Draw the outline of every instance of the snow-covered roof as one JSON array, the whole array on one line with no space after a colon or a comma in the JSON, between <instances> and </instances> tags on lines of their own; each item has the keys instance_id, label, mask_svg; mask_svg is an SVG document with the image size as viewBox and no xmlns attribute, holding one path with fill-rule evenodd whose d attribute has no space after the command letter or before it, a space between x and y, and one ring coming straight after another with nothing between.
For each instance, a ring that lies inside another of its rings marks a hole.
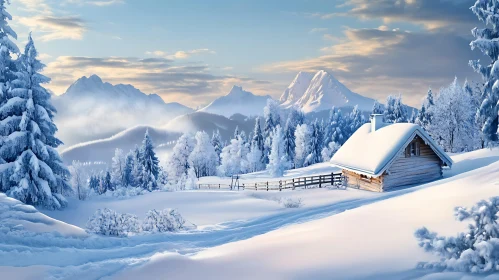
<instances>
[{"instance_id":1,"label":"snow-covered roof","mask_svg":"<svg viewBox=\"0 0 499 280\"><path fill-rule=\"evenodd\" d=\"M453 163L451 158L434 141L419 125L407 123L385 124L380 128L371 133L371 124L367 123L360 127L337 152L331 160L331 164L354 172L370 176L378 177L391 166L398 154L403 153L404 149L412 140L417 135L423 139L432 149L442 161L450 167Z\"/></svg>"}]
</instances>

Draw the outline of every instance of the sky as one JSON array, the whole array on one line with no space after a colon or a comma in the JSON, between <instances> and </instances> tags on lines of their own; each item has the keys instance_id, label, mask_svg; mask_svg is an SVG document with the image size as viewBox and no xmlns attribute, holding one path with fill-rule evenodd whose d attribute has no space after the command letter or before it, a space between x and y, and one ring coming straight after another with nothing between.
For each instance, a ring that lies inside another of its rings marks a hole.
<instances>
[{"instance_id":1,"label":"sky","mask_svg":"<svg viewBox=\"0 0 499 280\"><path fill-rule=\"evenodd\" d=\"M146 93L157 93L167 102L178 102L191 107L204 106L218 96L227 94L233 85L239 85L256 94L279 97L299 71L329 70L343 83L353 91L382 101L390 94L401 94L405 103L418 107L429 88L437 89L451 83L456 76L459 80L481 80L467 64L470 59L486 58L478 52L470 50L471 28L482 25L469 9L475 0L209 0L12 0L8 10L13 16L10 26L18 33L17 45L22 49L31 31L43 63L47 65L44 74L53 79L47 88L59 95L81 76L99 75L106 82L131 84Z\"/></svg>"}]
</instances>

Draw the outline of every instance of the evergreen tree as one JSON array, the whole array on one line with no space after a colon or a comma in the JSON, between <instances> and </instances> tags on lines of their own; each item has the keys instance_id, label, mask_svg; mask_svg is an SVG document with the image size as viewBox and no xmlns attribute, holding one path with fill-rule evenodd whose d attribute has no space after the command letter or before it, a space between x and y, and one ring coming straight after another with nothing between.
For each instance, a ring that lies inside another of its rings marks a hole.
<instances>
[{"instance_id":1,"label":"evergreen tree","mask_svg":"<svg viewBox=\"0 0 499 280\"><path fill-rule=\"evenodd\" d=\"M123 169L123 179L122 185L125 187L132 186L134 182L133 173L134 166L134 162L133 151L131 151L126 155L125 159L125 163Z\"/></svg>"},{"instance_id":2,"label":"evergreen tree","mask_svg":"<svg viewBox=\"0 0 499 280\"><path fill-rule=\"evenodd\" d=\"M269 155L269 164L267 164L267 169L272 177L279 177L283 175L285 170L288 168L289 164L287 156L285 152L284 142L282 128L278 124L274 131L272 139L272 146L271 151Z\"/></svg>"},{"instance_id":3,"label":"evergreen tree","mask_svg":"<svg viewBox=\"0 0 499 280\"><path fill-rule=\"evenodd\" d=\"M112 173L111 175L113 184L116 185L121 186L125 186L124 181L126 180L124 179L125 173L124 171L125 167L125 157L123 153L123 150L117 148L116 150L115 148L115 154L113 158L112 159Z\"/></svg>"},{"instance_id":4,"label":"evergreen tree","mask_svg":"<svg viewBox=\"0 0 499 280\"><path fill-rule=\"evenodd\" d=\"M106 171L106 173L103 179L104 188L102 188L106 191L113 191L115 190L114 186L112 182L111 175L109 171Z\"/></svg>"},{"instance_id":5,"label":"evergreen tree","mask_svg":"<svg viewBox=\"0 0 499 280\"><path fill-rule=\"evenodd\" d=\"M292 120L289 116L288 118L284 129L284 147L285 153L287 156L288 160L294 164L295 150L295 135L296 125L295 127Z\"/></svg>"},{"instance_id":6,"label":"evergreen tree","mask_svg":"<svg viewBox=\"0 0 499 280\"><path fill-rule=\"evenodd\" d=\"M385 122L388 123L406 123L408 120L407 111L405 105L403 105L401 95L395 97L390 95L391 96L388 96L384 113Z\"/></svg>"},{"instance_id":7,"label":"evergreen tree","mask_svg":"<svg viewBox=\"0 0 499 280\"><path fill-rule=\"evenodd\" d=\"M16 66L16 62L12 59L11 54L19 54L19 49L15 43L9 38L11 37L17 40L17 35L9 25L7 20L12 20L12 16L6 11L6 4L11 4L5 0L0 0L0 45L1 49L0 54L0 106L4 104L9 97L9 91L11 87L11 82L18 77L16 77L17 68Z\"/></svg>"},{"instance_id":8,"label":"evergreen tree","mask_svg":"<svg viewBox=\"0 0 499 280\"><path fill-rule=\"evenodd\" d=\"M264 169L264 166L262 162L262 157L263 153L260 149L256 141L252 141L249 152L247 155L247 160L248 164L249 172L255 172Z\"/></svg>"},{"instance_id":9,"label":"evergreen tree","mask_svg":"<svg viewBox=\"0 0 499 280\"><path fill-rule=\"evenodd\" d=\"M192 163L192 167L195 173L197 178L205 176L211 176L216 175L216 169L218 165L219 160L215 150L210 141L209 137L207 133L203 131L200 131L195 134L196 144L194 148L189 157L190 162Z\"/></svg>"},{"instance_id":10,"label":"evergreen tree","mask_svg":"<svg viewBox=\"0 0 499 280\"><path fill-rule=\"evenodd\" d=\"M420 110L419 111L415 121L416 125L417 124L427 131L428 131L430 125L432 120L431 109L434 104L434 98L432 90L430 88Z\"/></svg>"},{"instance_id":11,"label":"evergreen tree","mask_svg":"<svg viewBox=\"0 0 499 280\"><path fill-rule=\"evenodd\" d=\"M497 19L499 16L499 0L477 0L475 4L471 7L472 12L483 22L486 24L486 28L474 28L471 34L476 38L470 45L472 49L478 48L483 54L488 56L492 62L487 66L480 65L480 60L470 61L470 66L483 77L484 82L483 91L483 101L480 107L480 116L484 119L484 123L482 130L484 136L487 144L493 144L498 141L499 121L499 89L497 85L499 78L498 56L499 48L497 41L499 40L499 23Z\"/></svg>"},{"instance_id":12,"label":"evergreen tree","mask_svg":"<svg viewBox=\"0 0 499 280\"><path fill-rule=\"evenodd\" d=\"M301 124L303 125L298 125L295 131L295 157L294 161L295 165L295 168L305 167L305 161L307 157L311 152L311 144L310 146L312 134L311 129L307 124Z\"/></svg>"},{"instance_id":13,"label":"evergreen tree","mask_svg":"<svg viewBox=\"0 0 499 280\"><path fill-rule=\"evenodd\" d=\"M361 111L359 110L357 105L356 105L353 110L350 114L349 123L349 133L348 138L359 129L362 125L366 123L365 117L363 116Z\"/></svg>"},{"instance_id":14,"label":"evergreen tree","mask_svg":"<svg viewBox=\"0 0 499 280\"><path fill-rule=\"evenodd\" d=\"M100 181L98 177L94 175L91 175L90 180L89 178L88 188L96 192L97 193L99 193L99 189Z\"/></svg>"},{"instance_id":15,"label":"evergreen tree","mask_svg":"<svg viewBox=\"0 0 499 280\"><path fill-rule=\"evenodd\" d=\"M263 137L261 128L260 123L260 119L258 116L255 121L255 125L253 135L252 141L255 142L258 147L259 151L263 151L264 147L264 137Z\"/></svg>"},{"instance_id":16,"label":"evergreen tree","mask_svg":"<svg viewBox=\"0 0 499 280\"><path fill-rule=\"evenodd\" d=\"M169 180L175 183L179 182L180 179L184 178L189 178L192 176L189 174L191 167L191 163L189 160L190 155L194 149L195 145L195 141L191 134L183 134L179 139L173 149L173 151L169 161L167 165L167 171ZM184 188L181 185L180 188Z\"/></svg>"},{"instance_id":17,"label":"evergreen tree","mask_svg":"<svg viewBox=\"0 0 499 280\"><path fill-rule=\"evenodd\" d=\"M223 147L221 136L219 131L217 128L217 132L213 132L211 143L214 148L218 158L217 167L220 163L220 155L222 151Z\"/></svg>"},{"instance_id":18,"label":"evergreen tree","mask_svg":"<svg viewBox=\"0 0 499 280\"><path fill-rule=\"evenodd\" d=\"M133 184L134 187L138 187L143 186L143 168L142 157L140 149L137 144L132 152L133 154L133 168L132 172Z\"/></svg>"},{"instance_id":19,"label":"evergreen tree","mask_svg":"<svg viewBox=\"0 0 499 280\"><path fill-rule=\"evenodd\" d=\"M237 124L234 132L234 138L237 138L240 134L238 125Z\"/></svg>"},{"instance_id":20,"label":"evergreen tree","mask_svg":"<svg viewBox=\"0 0 499 280\"><path fill-rule=\"evenodd\" d=\"M415 109L413 107L412 113L409 120L407 121L410 123L416 123L417 117L417 113Z\"/></svg>"},{"instance_id":21,"label":"evergreen tree","mask_svg":"<svg viewBox=\"0 0 499 280\"><path fill-rule=\"evenodd\" d=\"M372 114L383 114L384 112L383 105L381 104L376 100L375 99L372 110Z\"/></svg>"},{"instance_id":22,"label":"evergreen tree","mask_svg":"<svg viewBox=\"0 0 499 280\"><path fill-rule=\"evenodd\" d=\"M247 155L249 152L249 148L245 145L240 137L231 140L229 144L222 150L221 159L221 164L219 167L219 173L224 176L230 176L238 174L242 174L246 173L249 169L249 165L247 159Z\"/></svg>"},{"instance_id":23,"label":"evergreen tree","mask_svg":"<svg viewBox=\"0 0 499 280\"><path fill-rule=\"evenodd\" d=\"M142 170L143 174L142 179L142 184L143 188L149 191L154 190L158 188L157 183L158 176L159 172L159 161L154 150L154 146L147 129L142 143L141 150L141 163L143 167Z\"/></svg>"},{"instance_id":24,"label":"evergreen tree","mask_svg":"<svg viewBox=\"0 0 499 280\"><path fill-rule=\"evenodd\" d=\"M0 8L3 12L0 16L1 41L0 64L4 72L0 74L3 80L0 85L6 86L1 90L4 94L6 87L12 88L7 96L7 101L0 105L0 138L0 154L4 162L0 167L2 182L2 190L12 197L29 204L39 205L49 208L58 209L63 207L67 204L62 194L71 190L68 180L70 176L70 172L64 165L56 149L62 142L55 137L57 128L53 121L55 110L50 101L50 94L41 84L49 82L50 79L40 74L44 66L37 58L37 51L30 35L24 52L19 58L17 77L14 81L9 82L7 76L9 70L5 68L10 56L9 51L15 49L12 42L8 39L7 34L14 34L5 22L5 19L10 17L5 10L5 2L0 0Z\"/></svg>"}]
</instances>

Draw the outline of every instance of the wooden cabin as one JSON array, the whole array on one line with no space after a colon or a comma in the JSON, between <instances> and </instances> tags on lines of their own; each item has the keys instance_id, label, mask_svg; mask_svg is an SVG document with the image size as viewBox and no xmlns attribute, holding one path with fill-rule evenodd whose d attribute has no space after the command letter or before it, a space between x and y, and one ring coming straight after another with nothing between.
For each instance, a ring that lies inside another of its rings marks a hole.
<instances>
[{"instance_id":1,"label":"wooden cabin","mask_svg":"<svg viewBox=\"0 0 499 280\"><path fill-rule=\"evenodd\" d=\"M451 159L421 127L415 124L404 123L392 124L383 123L383 115L372 115L371 122L359 128L331 159L331 164L340 168L345 177L347 186L378 192L390 190L405 186L425 183L441 179L443 166L451 167L453 163Z\"/></svg>"}]
</instances>

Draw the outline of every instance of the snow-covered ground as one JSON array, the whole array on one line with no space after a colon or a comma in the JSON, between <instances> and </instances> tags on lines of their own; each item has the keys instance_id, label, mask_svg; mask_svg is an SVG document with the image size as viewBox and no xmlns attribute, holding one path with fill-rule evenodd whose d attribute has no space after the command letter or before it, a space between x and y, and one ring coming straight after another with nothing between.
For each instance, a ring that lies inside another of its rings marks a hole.
<instances>
[{"instance_id":1,"label":"snow-covered ground","mask_svg":"<svg viewBox=\"0 0 499 280\"><path fill-rule=\"evenodd\" d=\"M358 278L381 279L409 279L421 277L425 279L474 279L469 276L453 273L438 273L415 269L416 263L435 259L417 246L413 233L418 227L425 226L444 235L451 235L465 230L466 224L454 221L453 210L456 205L470 206L476 202L499 194L499 149L479 151L453 156L455 163L453 171L447 171L443 180L416 187L380 194L357 190L318 189L289 191L233 191L202 191L153 193L128 199L101 198L83 202L72 201L70 208L60 212L42 211L61 223L38 212L32 207L15 206L13 200L0 197L0 210L7 205L11 224L43 221L44 227L51 227L54 232L39 231L29 227L0 227L0 275L7 275L7 279L36 279L52 277L56 279L94 279L98 278L125 279L234 279L353 279ZM70 224L82 227L95 209L104 207L141 216L149 209L176 208L189 221L200 226L195 231L171 234L142 235L126 238L101 237L87 234ZM302 198L304 207L296 209L287 209L275 201L287 197ZM310 175L317 169L319 175L330 168L324 164L293 172ZM266 178L264 173L250 175L247 179ZM1 214L2 226L6 216Z\"/></svg>"}]
</instances>

